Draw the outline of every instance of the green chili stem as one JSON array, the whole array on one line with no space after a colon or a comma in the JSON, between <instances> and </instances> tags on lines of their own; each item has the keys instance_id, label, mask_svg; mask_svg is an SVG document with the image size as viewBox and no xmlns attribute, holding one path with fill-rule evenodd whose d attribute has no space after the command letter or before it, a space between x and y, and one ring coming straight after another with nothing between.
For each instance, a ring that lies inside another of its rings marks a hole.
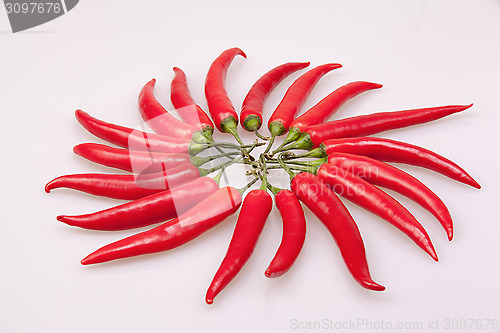
<instances>
[{"instance_id":1,"label":"green chili stem","mask_svg":"<svg viewBox=\"0 0 500 333\"><path fill-rule=\"evenodd\" d=\"M293 165L295 166L290 166L291 169L304 172L308 172L311 173L316 174L319 167L320 166L297 166Z\"/></svg>"},{"instance_id":2,"label":"green chili stem","mask_svg":"<svg viewBox=\"0 0 500 333\"><path fill-rule=\"evenodd\" d=\"M212 178L218 185L220 185L220 181L221 177L225 170L225 167L223 167L223 169L222 167L216 176Z\"/></svg>"},{"instance_id":3,"label":"green chili stem","mask_svg":"<svg viewBox=\"0 0 500 333\"><path fill-rule=\"evenodd\" d=\"M277 195L279 191L283 190L283 189L275 187L268 183L267 188L268 186L268 188L275 196Z\"/></svg>"},{"instance_id":4,"label":"green chili stem","mask_svg":"<svg viewBox=\"0 0 500 333\"><path fill-rule=\"evenodd\" d=\"M262 170L262 184L260 189L265 190L267 190L268 183L267 176L267 167L265 159L263 154L261 154L260 157L261 166Z\"/></svg>"},{"instance_id":5,"label":"green chili stem","mask_svg":"<svg viewBox=\"0 0 500 333\"><path fill-rule=\"evenodd\" d=\"M215 160L222 157L226 157L230 159L231 160L233 159L232 155L238 155L241 153L239 152L233 152L227 153L223 151L223 153L221 154L208 156L204 157L192 156L190 158L192 164L196 166L201 166L206 163L210 161Z\"/></svg>"},{"instance_id":6,"label":"green chili stem","mask_svg":"<svg viewBox=\"0 0 500 333\"><path fill-rule=\"evenodd\" d=\"M219 153L223 154L227 154L221 147L217 146L215 146L215 148ZM230 158L228 156L224 156L226 157Z\"/></svg>"},{"instance_id":7,"label":"green chili stem","mask_svg":"<svg viewBox=\"0 0 500 333\"><path fill-rule=\"evenodd\" d=\"M247 152L248 156L259 144L259 141L258 143L257 139Z\"/></svg>"},{"instance_id":8,"label":"green chili stem","mask_svg":"<svg viewBox=\"0 0 500 333\"><path fill-rule=\"evenodd\" d=\"M302 158L321 158L326 156L326 152L322 146L319 147L314 149L313 149L306 153L300 155L296 155L293 159Z\"/></svg>"},{"instance_id":9,"label":"green chili stem","mask_svg":"<svg viewBox=\"0 0 500 333\"><path fill-rule=\"evenodd\" d=\"M239 194L243 195L245 191L251 187L259 178L257 177L255 178L246 185L243 187L239 189L236 189L241 193Z\"/></svg>"},{"instance_id":10,"label":"green chili stem","mask_svg":"<svg viewBox=\"0 0 500 333\"><path fill-rule=\"evenodd\" d=\"M272 135L263 154L268 154L273 145L275 141L276 136L274 135Z\"/></svg>"},{"instance_id":11,"label":"green chili stem","mask_svg":"<svg viewBox=\"0 0 500 333\"><path fill-rule=\"evenodd\" d=\"M212 168L208 169L199 168L200 174L201 176L205 176L214 172L222 168L226 168L233 164L238 162L239 161L244 157L240 156L236 158L235 158L232 160L218 165Z\"/></svg>"},{"instance_id":12,"label":"green chili stem","mask_svg":"<svg viewBox=\"0 0 500 333\"><path fill-rule=\"evenodd\" d=\"M285 146L294 142L300 138L301 131L297 128L296 127L292 127L288 129L288 135L285 139L283 143L275 150L272 153L273 156L277 153L287 150Z\"/></svg>"},{"instance_id":13,"label":"green chili stem","mask_svg":"<svg viewBox=\"0 0 500 333\"><path fill-rule=\"evenodd\" d=\"M281 166L290 176L290 180L294 179L295 173L292 172L291 168L284 163L282 159L282 154L280 154L279 156L278 154L277 160L278 162Z\"/></svg>"},{"instance_id":14,"label":"green chili stem","mask_svg":"<svg viewBox=\"0 0 500 333\"><path fill-rule=\"evenodd\" d=\"M326 157L323 158L310 161L288 161L285 163L290 164L305 166L318 166L328 162L328 158Z\"/></svg>"},{"instance_id":15,"label":"green chili stem","mask_svg":"<svg viewBox=\"0 0 500 333\"><path fill-rule=\"evenodd\" d=\"M258 131L259 130L255 129L254 132L257 137L261 139L266 141L270 140L270 137L261 135Z\"/></svg>"}]
</instances>

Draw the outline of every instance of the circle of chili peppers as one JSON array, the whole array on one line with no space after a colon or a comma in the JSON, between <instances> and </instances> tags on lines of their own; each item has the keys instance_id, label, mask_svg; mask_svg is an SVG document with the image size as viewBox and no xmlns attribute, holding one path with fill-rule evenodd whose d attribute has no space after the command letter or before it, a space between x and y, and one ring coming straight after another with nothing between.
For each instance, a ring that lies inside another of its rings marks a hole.
<instances>
[{"instance_id":1,"label":"circle of chili peppers","mask_svg":"<svg viewBox=\"0 0 500 333\"><path fill-rule=\"evenodd\" d=\"M410 198L434 215L445 231L449 240L453 239L453 223L449 212L442 200L419 180L387 162L402 163L424 167L476 188L481 187L469 174L453 162L430 150L403 142L366 136L436 120L467 109L473 105L454 105L389 112L384 112L324 122L346 102L365 91L382 88L380 84L362 81L352 82L338 88L299 117L295 118L317 82L329 72L343 66L335 63L320 65L306 72L294 81L267 122L270 138L261 134L263 104L274 88L289 75L310 66L309 62L285 63L270 70L254 83L243 102L240 119L225 89L225 78L231 63L236 56L247 57L241 49L233 48L224 51L211 65L206 77L205 92L210 117L191 97L185 72L175 66L171 87L171 100L182 120L173 117L154 97L155 78L146 83L140 92L138 102L142 117L155 134L104 122L79 109L74 113L79 123L92 134L120 148L94 143L84 143L73 147L76 154L95 163L126 171L132 174L78 174L61 176L49 182L45 188L46 192L59 188L69 188L95 195L131 201L102 211L77 216L61 215L56 219L69 225L92 230L124 230L162 223L155 227L102 247L81 260L83 266L172 249L186 243L222 222L229 216L241 209L227 252L208 289L205 300L209 304L231 282L251 256L266 221L272 209L272 193L284 222L281 244L265 272L268 278L280 277L290 269L301 251L306 235L306 222L300 201L312 211L325 226L335 240L350 273L361 286L370 290L381 291L386 288L372 280L369 271L363 242L356 223L338 196L344 197L394 225L437 262L438 257L425 229L406 208L379 187L393 190ZM236 162L250 166L247 172L254 179L241 189L227 186L220 188L220 179L225 170ZM277 169L284 170L290 175L290 190L277 188L268 182L268 171ZM257 138L253 144L245 145L238 135L237 126L240 121L245 131L254 132ZM213 141L214 128L234 136L238 144ZM251 155L254 148L266 144L265 151L256 158ZM289 132L281 145L273 150L275 138ZM243 198L243 193L259 180L262 184L259 189L252 190ZM217 149L217 154L205 156L198 155L210 148ZM218 161L212 168L202 168L208 161ZM307 151L299 155L290 152L295 149Z\"/></svg>"}]
</instances>

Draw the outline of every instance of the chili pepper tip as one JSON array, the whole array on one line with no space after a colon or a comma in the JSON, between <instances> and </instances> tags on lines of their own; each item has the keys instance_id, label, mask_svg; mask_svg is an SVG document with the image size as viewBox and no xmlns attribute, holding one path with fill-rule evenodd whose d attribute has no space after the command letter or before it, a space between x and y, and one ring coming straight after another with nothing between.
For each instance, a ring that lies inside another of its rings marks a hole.
<instances>
[{"instance_id":1,"label":"chili pepper tip","mask_svg":"<svg viewBox=\"0 0 500 333\"><path fill-rule=\"evenodd\" d=\"M243 50L240 49L236 47L237 48L234 48L238 50L238 54L245 58L247 58L247 57Z\"/></svg>"},{"instance_id":2,"label":"chili pepper tip","mask_svg":"<svg viewBox=\"0 0 500 333\"><path fill-rule=\"evenodd\" d=\"M363 280L365 281L360 281L363 287L370 290L377 291L383 291L386 289L385 286L383 286L377 283L372 280Z\"/></svg>"},{"instance_id":3,"label":"chili pepper tip","mask_svg":"<svg viewBox=\"0 0 500 333\"><path fill-rule=\"evenodd\" d=\"M281 276L284 272L271 272L270 268L269 270L268 268L264 273L267 278L273 278Z\"/></svg>"},{"instance_id":4,"label":"chili pepper tip","mask_svg":"<svg viewBox=\"0 0 500 333\"><path fill-rule=\"evenodd\" d=\"M60 222L64 223L70 226L79 226L77 225L76 225L74 220L69 216L64 215L60 215L56 217L56 220Z\"/></svg>"},{"instance_id":5,"label":"chili pepper tip","mask_svg":"<svg viewBox=\"0 0 500 333\"><path fill-rule=\"evenodd\" d=\"M481 189L481 185L474 180L473 179L471 180L469 185L470 185L475 188L480 189Z\"/></svg>"},{"instance_id":6,"label":"chili pepper tip","mask_svg":"<svg viewBox=\"0 0 500 333\"><path fill-rule=\"evenodd\" d=\"M434 261L438 262L439 260L436 252L432 245L431 244L427 250L428 254L431 256Z\"/></svg>"},{"instance_id":7,"label":"chili pepper tip","mask_svg":"<svg viewBox=\"0 0 500 333\"><path fill-rule=\"evenodd\" d=\"M50 193L52 189L58 188L57 183L58 178L57 178L50 181L46 184L44 189L46 193Z\"/></svg>"},{"instance_id":8,"label":"chili pepper tip","mask_svg":"<svg viewBox=\"0 0 500 333\"><path fill-rule=\"evenodd\" d=\"M81 264L84 265L89 265L103 262L98 260L98 255L94 254L96 253L94 252L85 257L85 258L81 260Z\"/></svg>"}]
</instances>

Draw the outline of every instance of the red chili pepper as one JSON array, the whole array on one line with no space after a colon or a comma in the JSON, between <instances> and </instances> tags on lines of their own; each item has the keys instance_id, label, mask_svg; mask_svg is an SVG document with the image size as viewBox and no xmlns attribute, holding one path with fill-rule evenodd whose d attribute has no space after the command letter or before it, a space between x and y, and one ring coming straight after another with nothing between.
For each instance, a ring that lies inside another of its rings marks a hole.
<instances>
[{"instance_id":1,"label":"red chili pepper","mask_svg":"<svg viewBox=\"0 0 500 333\"><path fill-rule=\"evenodd\" d=\"M172 154L138 151L134 151L126 149L115 148L100 144L90 143L76 145L73 149L74 153L95 163L118 169L136 173L140 173L150 166L148 173L155 172L159 172L170 169L177 166L181 163L191 163L190 155L181 153ZM155 168L150 168L153 164Z\"/></svg>"},{"instance_id":2,"label":"red chili pepper","mask_svg":"<svg viewBox=\"0 0 500 333\"><path fill-rule=\"evenodd\" d=\"M297 196L318 218L325 226L331 234L338 246L347 267L354 278L359 284L365 288L372 290L379 291L385 290L385 287L374 282L370 276L366 258L364 244L356 224L349 212L337 196L325 185L320 180L317 176L309 173L300 173L294 177L291 183L291 189Z\"/></svg>"},{"instance_id":3,"label":"red chili pepper","mask_svg":"<svg viewBox=\"0 0 500 333\"><path fill-rule=\"evenodd\" d=\"M283 231L281 243L274 257L265 272L265 276L272 278L281 276L289 270L298 256L302 248L306 235L306 221L302 207L296 195L292 192L285 189L278 192L275 197L276 205L282 217L283 223Z\"/></svg>"},{"instance_id":4,"label":"red chili pepper","mask_svg":"<svg viewBox=\"0 0 500 333\"><path fill-rule=\"evenodd\" d=\"M381 84L362 81L355 81L342 86L331 93L295 120L290 124L289 133L283 143L275 152L280 150L280 148L294 141L298 140L303 131L310 126L318 124L326 120L332 115L347 101L366 91L381 88Z\"/></svg>"},{"instance_id":5,"label":"red chili pepper","mask_svg":"<svg viewBox=\"0 0 500 333\"><path fill-rule=\"evenodd\" d=\"M455 105L391 112L384 112L342 119L329 122L308 127L297 141L288 147L308 150L318 146L323 142L330 139L366 136L386 131L424 123L439 119L452 114L463 111L471 107L472 104L465 106Z\"/></svg>"},{"instance_id":6,"label":"red chili pepper","mask_svg":"<svg viewBox=\"0 0 500 333\"><path fill-rule=\"evenodd\" d=\"M319 178L331 188L334 192L340 195L382 218L393 225L404 233L418 245L423 250L431 256L436 262L438 259L435 250L427 233L420 223L414 218L412 214L397 201L386 193L367 182L345 170L339 168L333 165L323 164L318 170L317 174Z\"/></svg>"},{"instance_id":7,"label":"red chili pepper","mask_svg":"<svg viewBox=\"0 0 500 333\"><path fill-rule=\"evenodd\" d=\"M321 78L327 73L335 69L343 67L341 66L343 65L334 63L335 64L329 64L321 65L310 70L302 75L290 86L282 100L271 116L268 121L268 127L273 137L284 135L288 129L295 116L301 108L314 87Z\"/></svg>"},{"instance_id":8,"label":"red chili pepper","mask_svg":"<svg viewBox=\"0 0 500 333\"><path fill-rule=\"evenodd\" d=\"M81 110L76 110L75 115L79 123L92 134L108 142L119 146L125 148L136 150L143 150L167 153L175 153L188 152L189 144L189 140L169 137L137 130L104 122L93 117Z\"/></svg>"},{"instance_id":9,"label":"red chili pepper","mask_svg":"<svg viewBox=\"0 0 500 333\"><path fill-rule=\"evenodd\" d=\"M308 67L310 63L295 63L286 63L276 67L266 73L256 81L247 94L243 102L240 115L243 128L248 131L256 131L261 128L262 120L262 112L264 103L268 96L275 88L278 84L291 74L301 69Z\"/></svg>"},{"instance_id":10,"label":"red chili pepper","mask_svg":"<svg viewBox=\"0 0 500 333\"><path fill-rule=\"evenodd\" d=\"M80 262L84 265L100 263L118 259L165 251L181 246L219 224L229 216L237 211L241 203L241 194L235 189L231 187L223 187L174 220L172 220L150 230L133 235L100 248L86 257Z\"/></svg>"},{"instance_id":11,"label":"red chili pepper","mask_svg":"<svg viewBox=\"0 0 500 333\"><path fill-rule=\"evenodd\" d=\"M197 142L208 142L206 138L194 127L173 117L158 101L154 95L154 87L157 80L153 79L145 84L139 95L139 107L142 117L146 121L148 126L153 129L156 133L167 136L185 139L188 140L192 139Z\"/></svg>"},{"instance_id":12,"label":"red chili pepper","mask_svg":"<svg viewBox=\"0 0 500 333\"><path fill-rule=\"evenodd\" d=\"M426 186L417 179L409 174L399 169L388 164L368 157L342 153L334 153L329 155L328 159L328 163L346 170L359 177L375 185L387 188L395 191L411 199L419 204L433 214L441 224L447 233L449 240L453 239L453 223L448 209L440 198Z\"/></svg>"},{"instance_id":13,"label":"red chili pepper","mask_svg":"<svg viewBox=\"0 0 500 333\"><path fill-rule=\"evenodd\" d=\"M200 177L200 172L196 167L190 164L182 164L165 172L152 174L138 175L96 174L79 174L60 176L49 182L45 187L45 190L48 194L52 189L61 188L68 188L99 196L127 200L134 200L156 193L173 188L179 185Z\"/></svg>"},{"instance_id":14,"label":"red chili pepper","mask_svg":"<svg viewBox=\"0 0 500 333\"><path fill-rule=\"evenodd\" d=\"M173 105L181 117L184 121L202 131L210 140L214 129L214 125L212 121L199 105L197 105L192 97L187 84L187 78L184 72L179 67L174 67L173 70L175 75L171 83L171 100Z\"/></svg>"},{"instance_id":15,"label":"red chili pepper","mask_svg":"<svg viewBox=\"0 0 500 333\"><path fill-rule=\"evenodd\" d=\"M212 304L214 299L234 278L248 260L253 252L261 232L268 217L272 209L272 198L265 190L257 189L248 193L243 203L233 235L226 254L208 289L206 296L206 304Z\"/></svg>"},{"instance_id":16,"label":"red chili pepper","mask_svg":"<svg viewBox=\"0 0 500 333\"><path fill-rule=\"evenodd\" d=\"M225 81L228 68L233 60L238 54L246 58L245 52L238 48L231 48L223 52L214 61L211 65L207 74L205 84L205 93L209 111L218 129L222 132L232 134L235 138L239 139L237 132L238 117L225 88Z\"/></svg>"},{"instance_id":17,"label":"red chili pepper","mask_svg":"<svg viewBox=\"0 0 500 333\"><path fill-rule=\"evenodd\" d=\"M164 191L141 198L134 201L113 207L108 209L93 213L75 216L61 215L57 217L58 221L63 222L69 225L92 230L123 230L142 227L172 219L183 213L219 189L218 185L212 178L206 177L201 177L169 190Z\"/></svg>"},{"instance_id":18,"label":"red chili pepper","mask_svg":"<svg viewBox=\"0 0 500 333\"><path fill-rule=\"evenodd\" d=\"M357 138L335 139L328 140L321 144L317 151L310 151L316 156L320 155L324 156L336 152L340 152L366 156L382 161L389 162L403 163L423 167L435 171L453 179L479 189L481 186L464 170L456 164L440 155L421 147L398 141L387 139L371 137L361 137Z\"/></svg>"}]
</instances>

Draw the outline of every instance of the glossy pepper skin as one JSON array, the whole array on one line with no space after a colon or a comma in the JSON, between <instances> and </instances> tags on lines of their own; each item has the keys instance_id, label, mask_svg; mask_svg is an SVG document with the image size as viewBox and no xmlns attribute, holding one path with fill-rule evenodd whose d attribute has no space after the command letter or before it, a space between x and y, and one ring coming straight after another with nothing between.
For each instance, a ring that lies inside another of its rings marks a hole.
<instances>
[{"instance_id":1,"label":"glossy pepper skin","mask_svg":"<svg viewBox=\"0 0 500 333\"><path fill-rule=\"evenodd\" d=\"M147 231L136 234L102 247L89 255L80 262L84 265L95 264L125 258L165 251L175 248L182 245L199 236L222 222L229 216L235 213L241 204L241 195L237 190L231 187L223 187L208 197L180 216L168 222Z\"/></svg>"},{"instance_id":2,"label":"glossy pepper skin","mask_svg":"<svg viewBox=\"0 0 500 333\"><path fill-rule=\"evenodd\" d=\"M387 188L397 192L411 199L433 214L443 227L447 234L449 240L453 239L453 225L451 216L446 206L440 198L419 180L407 173L393 166L383 162L364 156L341 153L334 153L329 155L328 159L328 163L346 170L359 177L375 185Z\"/></svg>"},{"instance_id":3,"label":"glossy pepper skin","mask_svg":"<svg viewBox=\"0 0 500 333\"><path fill-rule=\"evenodd\" d=\"M149 168L149 173L167 170L177 166L181 163L190 163L190 155L183 153L178 153L172 154L151 152L139 151L110 147L105 145L92 143L77 144L73 149L74 153L86 159L98 164L122 170L136 173L140 173L155 164L155 168Z\"/></svg>"},{"instance_id":4,"label":"glossy pepper skin","mask_svg":"<svg viewBox=\"0 0 500 333\"><path fill-rule=\"evenodd\" d=\"M196 167L190 164L182 164L165 172L140 175L97 174L82 174L66 175L58 177L48 183L45 187L45 190L48 194L52 189L61 188L68 188L94 195L117 199L128 200L134 200L169 189L200 177L200 172Z\"/></svg>"},{"instance_id":5,"label":"glossy pepper skin","mask_svg":"<svg viewBox=\"0 0 500 333\"><path fill-rule=\"evenodd\" d=\"M454 105L390 112L383 112L342 119L315 125L306 128L305 132L302 136L301 140L310 140L311 146L303 148L308 149L319 146L323 142L329 139L356 137L361 137L379 133L390 130L397 129L433 121L470 108L472 104L468 105Z\"/></svg>"},{"instance_id":6,"label":"glossy pepper skin","mask_svg":"<svg viewBox=\"0 0 500 333\"><path fill-rule=\"evenodd\" d=\"M208 177L201 177L169 190L162 191L133 201L104 210L93 213L73 216L63 215L58 216L57 220L66 224L86 229L111 231L120 230L124 230L142 227L166 221L176 217L185 212L204 199L217 191L219 187L213 179Z\"/></svg>"},{"instance_id":7,"label":"glossy pepper skin","mask_svg":"<svg viewBox=\"0 0 500 333\"><path fill-rule=\"evenodd\" d=\"M228 68L235 57L239 55L246 58L245 52L238 48L231 48L221 53L214 61L211 65L207 74L205 84L205 94L210 114L219 131L227 133L231 130L229 127L234 126L235 130L238 123L238 116L230 99L225 88L225 81Z\"/></svg>"},{"instance_id":8,"label":"glossy pepper skin","mask_svg":"<svg viewBox=\"0 0 500 333\"><path fill-rule=\"evenodd\" d=\"M291 62L283 64L272 69L259 78L250 89L243 102L240 115L243 128L248 131L254 131L260 129L262 122L262 112L264 103L268 96L276 87L282 81L291 74L309 66L309 62L302 63L296 62Z\"/></svg>"},{"instance_id":9,"label":"glossy pepper skin","mask_svg":"<svg viewBox=\"0 0 500 333\"><path fill-rule=\"evenodd\" d=\"M280 103L271 116L268 121L268 128L273 136L280 136L286 133L291 123L318 82L324 75L333 70L343 66L340 64L332 63L318 66L308 71L295 80L293 84L288 89Z\"/></svg>"},{"instance_id":10,"label":"glossy pepper skin","mask_svg":"<svg viewBox=\"0 0 500 333\"><path fill-rule=\"evenodd\" d=\"M178 67L174 67L173 70L175 75L171 83L171 101L176 110L184 121L189 124L200 130L210 138L214 130L214 124L210 118L194 100L191 95L187 82L186 74Z\"/></svg>"},{"instance_id":11,"label":"glossy pepper skin","mask_svg":"<svg viewBox=\"0 0 500 333\"><path fill-rule=\"evenodd\" d=\"M329 164L324 164L318 169L317 176L336 193L340 195L371 212L377 215L393 225L408 236L411 239L423 250L427 253L436 261L438 260L435 250L427 233L420 223L414 218L412 214L397 201L386 193L367 182L345 170Z\"/></svg>"},{"instance_id":12,"label":"glossy pepper skin","mask_svg":"<svg viewBox=\"0 0 500 333\"><path fill-rule=\"evenodd\" d=\"M206 300L206 304L212 304L214 299L234 278L248 260L253 252L256 244L266 221L272 209L272 198L265 190L257 189L249 192L245 198L227 252L207 291Z\"/></svg>"},{"instance_id":13,"label":"glossy pepper skin","mask_svg":"<svg viewBox=\"0 0 500 333\"><path fill-rule=\"evenodd\" d=\"M265 272L265 275L270 278L279 277L289 270L297 258L303 246L306 236L306 222L303 210L299 200L295 194L289 190L284 189L279 191L275 197L276 206L281 214L283 222L283 230L281 243L274 257Z\"/></svg>"},{"instance_id":14,"label":"glossy pepper skin","mask_svg":"<svg viewBox=\"0 0 500 333\"><path fill-rule=\"evenodd\" d=\"M188 152L189 140L164 136L152 133L149 133L105 122L91 116L87 113L81 110L76 110L75 116L79 123L92 134L108 142L124 148L135 150L142 150L167 153L183 153Z\"/></svg>"},{"instance_id":15,"label":"glossy pepper skin","mask_svg":"<svg viewBox=\"0 0 500 333\"><path fill-rule=\"evenodd\" d=\"M140 93L138 99L140 112L144 120L150 128L152 128L156 133L167 136L189 140L193 138L193 135L196 130L196 128L186 123L175 118L160 104L154 95L154 88L157 81L153 78L152 80L145 84Z\"/></svg>"},{"instance_id":16,"label":"glossy pepper skin","mask_svg":"<svg viewBox=\"0 0 500 333\"><path fill-rule=\"evenodd\" d=\"M342 86L337 89L328 95L302 115L295 119L290 125L290 127L295 127L302 131L307 127L321 123L327 119L337 111L346 102L362 93L367 91L381 88L382 84L362 81L355 81Z\"/></svg>"},{"instance_id":17,"label":"glossy pepper skin","mask_svg":"<svg viewBox=\"0 0 500 333\"><path fill-rule=\"evenodd\" d=\"M300 173L294 177L291 183L291 188L294 193L318 218L326 227L336 242L340 250L341 254L348 269L356 281L362 286L367 289L377 291L384 291L385 287L374 282L370 275L367 263L364 244L356 224L347 209L336 195L315 175L308 173Z\"/></svg>"},{"instance_id":18,"label":"glossy pepper skin","mask_svg":"<svg viewBox=\"0 0 500 333\"><path fill-rule=\"evenodd\" d=\"M304 131L310 126L321 123L327 119L332 115L339 110L339 108L349 100L368 90L378 89L382 87L382 84L362 81L355 81L342 86L331 93L295 120L290 124L289 133L283 144L286 144L298 140L303 131Z\"/></svg>"},{"instance_id":19,"label":"glossy pepper skin","mask_svg":"<svg viewBox=\"0 0 500 333\"><path fill-rule=\"evenodd\" d=\"M320 145L320 150L324 152L323 156L336 152L341 152L367 156L381 161L390 162L403 163L423 167L435 171L455 180L479 189L481 186L464 170L456 164L442 156L424 148L399 141L381 138L371 137L360 137L356 138L335 139L327 140Z\"/></svg>"}]
</instances>

